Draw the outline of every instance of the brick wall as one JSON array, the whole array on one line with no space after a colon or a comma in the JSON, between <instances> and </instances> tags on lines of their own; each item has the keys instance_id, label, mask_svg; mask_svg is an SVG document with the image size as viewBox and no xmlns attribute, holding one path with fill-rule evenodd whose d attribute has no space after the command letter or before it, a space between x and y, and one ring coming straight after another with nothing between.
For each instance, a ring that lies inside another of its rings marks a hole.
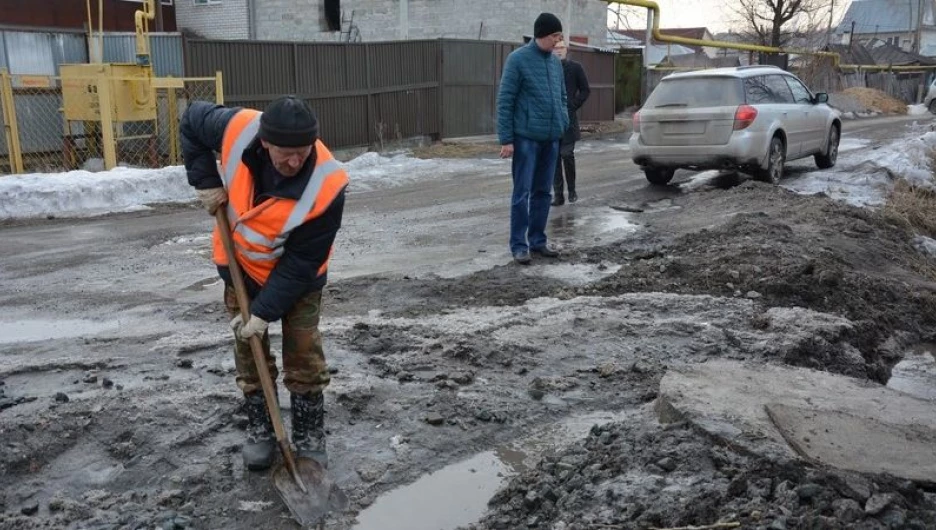
<instances>
[{"instance_id":1,"label":"brick wall","mask_svg":"<svg viewBox=\"0 0 936 530\"><path fill-rule=\"evenodd\" d=\"M354 23L359 29L364 42L407 39L448 38L519 41L524 34L532 34L533 21L540 12L547 11L554 12L568 28L567 15L570 1L572 5L572 34L587 36L591 44L603 45L606 31L606 2L599 0L426 0L342 0L341 7L346 19L354 11ZM262 40L339 41L339 33L324 31L325 25L322 0L264 0L257 5L257 37ZM409 6L401 18L400 5Z\"/></svg>"},{"instance_id":2,"label":"brick wall","mask_svg":"<svg viewBox=\"0 0 936 530\"><path fill-rule=\"evenodd\" d=\"M177 23L180 30L190 30L205 38L214 39L246 39L250 38L249 25L248 0L222 0L218 3L203 5L197 5L191 0L176 0L175 5Z\"/></svg>"}]
</instances>

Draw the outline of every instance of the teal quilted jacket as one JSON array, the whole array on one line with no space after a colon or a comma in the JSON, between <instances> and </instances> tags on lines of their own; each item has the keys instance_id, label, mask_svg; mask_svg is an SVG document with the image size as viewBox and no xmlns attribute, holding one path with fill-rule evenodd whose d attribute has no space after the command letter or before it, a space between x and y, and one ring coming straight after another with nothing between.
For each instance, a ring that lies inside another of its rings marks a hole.
<instances>
[{"instance_id":1,"label":"teal quilted jacket","mask_svg":"<svg viewBox=\"0 0 936 530\"><path fill-rule=\"evenodd\" d=\"M563 68L560 59L548 52L544 52L537 47L534 39L527 44L517 49L508 56L503 72L497 100L497 130L500 144L512 144L516 135L535 141L549 141L559 139L567 129L569 120Z\"/></svg>"}]
</instances>

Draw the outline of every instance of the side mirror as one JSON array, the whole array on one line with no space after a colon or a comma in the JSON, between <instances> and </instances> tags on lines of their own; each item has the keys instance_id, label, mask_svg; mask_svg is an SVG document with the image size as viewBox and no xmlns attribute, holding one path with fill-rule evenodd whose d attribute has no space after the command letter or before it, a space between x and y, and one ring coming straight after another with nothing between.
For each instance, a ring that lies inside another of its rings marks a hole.
<instances>
[{"instance_id":1,"label":"side mirror","mask_svg":"<svg viewBox=\"0 0 936 530\"><path fill-rule=\"evenodd\" d=\"M817 93L814 98L814 102L817 104L828 103L829 98L827 93Z\"/></svg>"}]
</instances>

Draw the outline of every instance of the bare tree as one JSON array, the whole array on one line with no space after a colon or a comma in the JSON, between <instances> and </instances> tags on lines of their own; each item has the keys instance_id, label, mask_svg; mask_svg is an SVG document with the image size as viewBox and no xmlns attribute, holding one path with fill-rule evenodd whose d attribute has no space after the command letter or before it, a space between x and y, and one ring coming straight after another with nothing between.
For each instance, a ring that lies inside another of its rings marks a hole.
<instances>
[{"instance_id":1,"label":"bare tree","mask_svg":"<svg viewBox=\"0 0 936 530\"><path fill-rule=\"evenodd\" d=\"M609 22L608 26L616 30L625 29L633 29L640 26L635 25L640 16L640 10L638 8L617 3L609 3L607 9Z\"/></svg>"},{"instance_id":2,"label":"bare tree","mask_svg":"<svg viewBox=\"0 0 936 530\"><path fill-rule=\"evenodd\" d=\"M798 34L802 34L816 28L818 19L829 14L835 0L737 0L735 11L744 26L740 33L749 39L765 46L783 47L789 44L790 40Z\"/></svg>"}]
</instances>

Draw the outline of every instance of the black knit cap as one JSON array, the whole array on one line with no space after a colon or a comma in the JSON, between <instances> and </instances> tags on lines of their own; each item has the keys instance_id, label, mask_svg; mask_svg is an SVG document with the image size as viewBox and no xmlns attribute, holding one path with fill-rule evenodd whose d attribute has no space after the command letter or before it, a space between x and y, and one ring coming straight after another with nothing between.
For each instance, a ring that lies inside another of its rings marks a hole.
<instances>
[{"instance_id":1,"label":"black knit cap","mask_svg":"<svg viewBox=\"0 0 936 530\"><path fill-rule=\"evenodd\" d=\"M269 143L279 147L302 147L314 144L318 134L318 124L315 114L306 102L293 96L286 96L273 101L261 115L258 136Z\"/></svg>"},{"instance_id":2,"label":"black knit cap","mask_svg":"<svg viewBox=\"0 0 936 530\"><path fill-rule=\"evenodd\" d=\"M551 13L544 12L537 17L534 23L534 38L542 38L563 31L561 22L558 17Z\"/></svg>"}]
</instances>

